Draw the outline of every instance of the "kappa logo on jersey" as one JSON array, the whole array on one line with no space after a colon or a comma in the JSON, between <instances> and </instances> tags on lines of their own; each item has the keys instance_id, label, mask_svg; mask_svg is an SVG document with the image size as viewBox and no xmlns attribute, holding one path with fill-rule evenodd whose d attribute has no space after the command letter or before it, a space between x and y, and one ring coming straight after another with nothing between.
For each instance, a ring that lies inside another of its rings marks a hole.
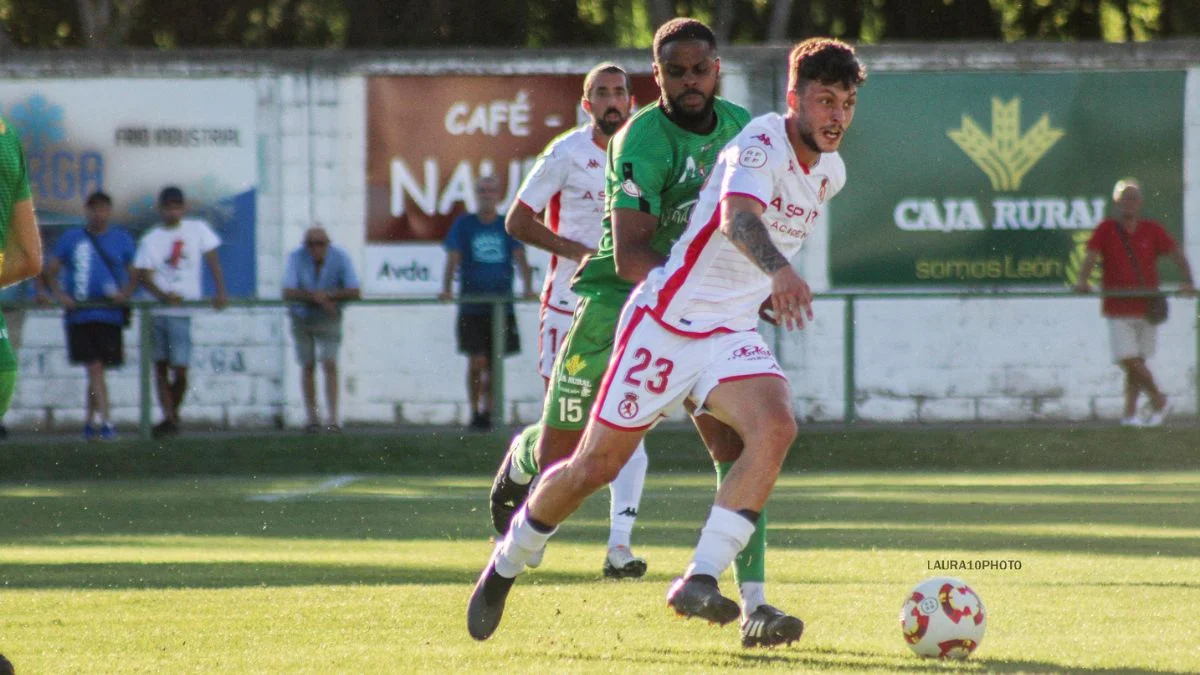
<instances>
[{"instance_id":1,"label":"kappa logo on jersey","mask_svg":"<svg viewBox=\"0 0 1200 675\"><path fill-rule=\"evenodd\" d=\"M795 165L793 161L789 159L788 167L788 171L791 173L795 173L796 171Z\"/></svg>"},{"instance_id":2,"label":"kappa logo on jersey","mask_svg":"<svg viewBox=\"0 0 1200 675\"><path fill-rule=\"evenodd\" d=\"M570 376L574 377L587 366L586 362L577 354L575 354L562 365Z\"/></svg>"},{"instance_id":3,"label":"kappa logo on jersey","mask_svg":"<svg viewBox=\"0 0 1200 675\"><path fill-rule=\"evenodd\" d=\"M596 169L601 167L601 164L597 160L593 158L588 160L586 167L588 169Z\"/></svg>"},{"instance_id":4,"label":"kappa logo on jersey","mask_svg":"<svg viewBox=\"0 0 1200 675\"><path fill-rule=\"evenodd\" d=\"M167 266L174 269L178 269L181 263L186 257L184 254L184 240L174 240L171 250L165 262Z\"/></svg>"},{"instance_id":5,"label":"kappa logo on jersey","mask_svg":"<svg viewBox=\"0 0 1200 675\"><path fill-rule=\"evenodd\" d=\"M767 159L767 154L765 149L757 146L751 146L742 151L738 160L739 164L745 167L753 169L765 166Z\"/></svg>"},{"instance_id":6,"label":"kappa logo on jersey","mask_svg":"<svg viewBox=\"0 0 1200 675\"><path fill-rule=\"evenodd\" d=\"M756 360L766 360L774 357L770 350L762 346L755 345L753 346L745 346L741 347L734 352L731 357L733 359Z\"/></svg>"},{"instance_id":7,"label":"kappa logo on jersey","mask_svg":"<svg viewBox=\"0 0 1200 675\"><path fill-rule=\"evenodd\" d=\"M707 175L709 171L704 165L697 162L692 156L687 156L684 169L685 169L677 183L682 184L698 179L704 179Z\"/></svg>"},{"instance_id":8,"label":"kappa logo on jersey","mask_svg":"<svg viewBox=\"0 0 1200 675\"><path fill-rule=\"evenodd\" d=\"M773 147L770 138L767 134L763 133L751 137L761 142L765 147L769 148Z\"/></svg>"},{"instance_id":9,"label":"kappa logo on jersey","mask_svg":"<svg viewBox=\"0 0 1200 675\"><path fill-rule=\"evenodd\" d=\"M818 193L818 202L823 203L826 197L829 180L828 177L823 177L821 181L820 187Z\"/></svg>"},{"instance_id":10,"label":"kappa logo on jersey","mask_svg":"<svg viewBox=\"0 0 1200 675\"><path fill-rule=\"evenodd\" d=\"M636 393L631 392L627 392L622 400L618 405L618 414L625 419L632 419L637 416L639 410L638 397Z\"/></svg>"},{"instance_id":11,"label":"kappa logo on jersey","mask_svg":"<svg viewBox=\"0 0 1200 675\"><path fill-rule=\"evenodd\" d=\"M641 190L630 178L622 182L621 187L622 192L631 197L640 199L643 194Z\"/></svg>"}]
</instances>

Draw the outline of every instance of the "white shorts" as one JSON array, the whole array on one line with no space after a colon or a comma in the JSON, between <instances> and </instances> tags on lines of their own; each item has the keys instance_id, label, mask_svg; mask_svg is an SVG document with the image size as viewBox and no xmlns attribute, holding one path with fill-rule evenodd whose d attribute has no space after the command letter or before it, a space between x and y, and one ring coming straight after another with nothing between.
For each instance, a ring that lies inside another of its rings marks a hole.
<instances>
[{"instance_id":1,"label":"white shorts","mask_svg":"<svg viewBox=\"0 0 1200 675\"><path fill-rule=\"evenodd\" d=\"M686 399L691 399L701 413L708 395L722 382L770 375L787 380L774 356L757 331L725 332L699 336L685 335L667 328L644 306L626 305L617 332L618 337L593 413L600 422L617 429L636 430L649 428Z\"/></svg>"},{"instance_id":2,"label":"white shorts","mask_svg":"<svg viewBox=\"0 0 1200 675\"><path fill-rule=\"evenodd\" d=\"M1135 317L1123 318L1107 318L1113 362L1118 363L1127 359L1136 358L1149 358L1155 353L1156 343L1157 327L1150 324L1144 319Z\"/></svg>"},{"instance_id":3,"label":"white shorts","mask_svg":"<svg viewBox=\"0 0 1200 675\"><path fill-rule=\"evenodd\" d=\"M558 351L569 330L573 320L573 314L548 307L543 305L540 312L540 324L538 344L538 373L547 380L552 376L554 361Z\"/></svg>"}]
</instances>

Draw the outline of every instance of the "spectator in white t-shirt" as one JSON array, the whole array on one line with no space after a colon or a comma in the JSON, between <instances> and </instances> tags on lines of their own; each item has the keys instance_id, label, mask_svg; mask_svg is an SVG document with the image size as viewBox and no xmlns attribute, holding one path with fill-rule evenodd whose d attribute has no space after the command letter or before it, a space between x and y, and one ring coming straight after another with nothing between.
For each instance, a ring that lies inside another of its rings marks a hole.
<instances>
[{"instance_id":1,"label":"spectator in white t-shirt","mask_svg":"<svg viewBox=\"0 0 1200 675\"><path fill-rule=\"evenodd\" d=\"M183 302L202 299L202 258L208 265L215 283L214 308L222 309L228 304L222 270L216 250L222 242L206 221L194 218L184 218L186 206L181 188L170 186L162 190L159 197L159 209L162 222L146 232L139 243L135 263L142 286L167 307L155 311L152 320L152 358L154 362L157 394L164 420L153 428L153 436L160 437L175 435L179 430L179 411L187 389L187 376L191 352L191 334L190 309L178 306Z\"/></svg>"}]
</instances>

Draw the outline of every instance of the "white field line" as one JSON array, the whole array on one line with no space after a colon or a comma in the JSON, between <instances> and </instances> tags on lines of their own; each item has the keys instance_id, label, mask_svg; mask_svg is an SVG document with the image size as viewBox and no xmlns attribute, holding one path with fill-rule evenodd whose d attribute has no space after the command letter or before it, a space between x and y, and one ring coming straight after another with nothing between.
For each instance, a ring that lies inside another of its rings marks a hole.
<instances>
[{"instance_id":1,"label":"white field line","mask_svg":"<svg viewBox=\"0 0 1200 675\"><path fill-rule=\"evenodd\" d=\"M326 480L312 487L296 490L280 492L271 492L248 496L248 501L274 502L317 495L335 490L357 481L360 477L350 474L343 474Z\"/></svg>"}]
</instances>

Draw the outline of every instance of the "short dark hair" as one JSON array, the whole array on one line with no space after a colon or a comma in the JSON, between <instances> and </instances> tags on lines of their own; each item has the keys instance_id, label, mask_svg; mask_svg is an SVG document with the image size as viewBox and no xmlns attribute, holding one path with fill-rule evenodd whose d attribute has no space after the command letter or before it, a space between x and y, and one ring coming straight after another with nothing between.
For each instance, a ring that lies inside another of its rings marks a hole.
<instances>
[{"instance_id":1,"label":"short dark hair","mask_svg":"<svg viewBox=\"0 0 1200 675\"><path fill-rule=\"evenodd\" d=\"M2 654L0 654L0 675L15 675L15 666Z\"/></svg>"},{"instance_id":2,"label":"short dark hair","mask_svg":"<svg viewBox=\"0 0 1200 675\"><path fill-rule=\"evenodd\" d=\"M824 84L841 84L847 87L862 84L866 78L866 71L858 60L854 48L848 44L834 38L820 37L805 40L796 45L792 50L789 57L789 90L798 91L801 82L818 81Z\"/></svg>"},{"instance_id":3,"label":"short dark hair","mask_svg":"<svg viewBox=\"0 0 1200 675\"><path fill-rule=\"evenodd\" d=\"M165 205L169 203L184 203L184 197L183 192L178 186L167 186L162 189L159 196L159 205Z\"/></svg>"},{"instance_id":4,"label":"short dark hair","mask_svg":"<svg viewBox=\"0 0 1200 675\"><path fill-rule=\"evenodd\" d=\"M624 76L626 89L630 93L632 89L632 85L630 76L624 69L615 63L606 61L596 65L587 73L583 82L583 95L585 98L589 96L593 87L596 77L602 74L620 74Z\"/></svg>"},{"instance_id":5,"label":"short dark hair","mask_svg":"<svg viewBox=\"0 0 1200 675\"><path fill-rule=\"evenodd\" d=\"M694 40L706 42L715 50L717 45L715 36L710 28L702 22L694 19L686 18L675 18L665 23L658 28L653 39L653 54L656 62L661 58L663 48L669 43L677 41Z\"/></svg>"},{"instance_id":6,"label":"short dark hair","mask_svg":"<svg viewBox=\"0 0 1200 675\"><path fill-rule=\"evenodd\" d=\"M105 204L111 206L113 202L110 196L106 193L102 191L95 191L89 195L86 199L85 205L90 207L99 204Z\"/></svg>"}]
</instances>

